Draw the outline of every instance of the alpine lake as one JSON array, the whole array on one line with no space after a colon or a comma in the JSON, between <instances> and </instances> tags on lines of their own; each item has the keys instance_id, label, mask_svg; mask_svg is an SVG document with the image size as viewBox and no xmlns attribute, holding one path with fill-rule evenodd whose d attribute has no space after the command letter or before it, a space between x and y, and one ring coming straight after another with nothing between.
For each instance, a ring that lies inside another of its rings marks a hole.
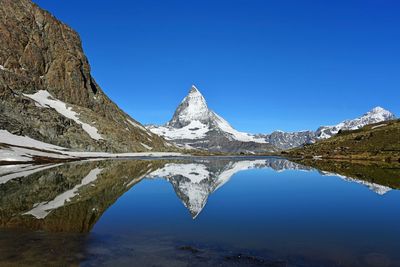
<instances>
[{"instance_id":1,"label":"alpine lake","mask_svg":"<svg viewBox=\"0 0 400 267\"><path fill-rule=\"evenodd\" d=\"M0 166L0 266L274 266L329 267L333 266L358 267L373 266L400 267L400 164L335 161L306 161L296 162L277 157L195 157L193 158L129 159L86 161L61 164Z\"/></svg>"}]
</instances>

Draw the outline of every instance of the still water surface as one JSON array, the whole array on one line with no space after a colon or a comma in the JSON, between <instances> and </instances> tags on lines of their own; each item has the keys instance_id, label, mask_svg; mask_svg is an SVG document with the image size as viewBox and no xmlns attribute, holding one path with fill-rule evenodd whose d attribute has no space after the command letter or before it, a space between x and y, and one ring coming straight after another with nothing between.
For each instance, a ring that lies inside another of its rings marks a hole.
<instances>
[{"instance_id":1,"label":"still water surface","mask_svg":"<svg viewBox=\"0 0 400 267\"><path fill-rule=\"evenodd\" d=\"M79 162L59 165L37 166L28 165L0 167L0 265L53 266L246 266L400 266L400 212L400 171L399 166L385 165L364 165L360 163L319 163L317 169L280 158L267 157L263 158L203 158L180 160L124 160Z\"/></svg>"}]
</instances>

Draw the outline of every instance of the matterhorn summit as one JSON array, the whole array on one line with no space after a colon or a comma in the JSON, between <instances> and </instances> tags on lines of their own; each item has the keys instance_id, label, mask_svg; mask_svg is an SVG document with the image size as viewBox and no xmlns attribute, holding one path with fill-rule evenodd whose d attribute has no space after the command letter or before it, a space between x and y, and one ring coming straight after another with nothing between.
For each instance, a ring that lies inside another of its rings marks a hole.
<instances>
[{"instance_id":1,"label":"matterhorn summit","mask_svg":"<svg viewBox=\"0 0 400 267\"><path fill-rule=\"evenodd\" d=\"M172 119L167 123L167 127L168 126L176 128L180 128L188 125L192 122L196 120L205 123L207 123L211 116L211 112L209 110L205 99L198 89L193 84L187 96L186 96L176 110L174 115Z\"/></svg>"},{"instance_id":2,"label":"matterhorn summit","mask_svg":"<svg viewBox=\"0 0 400 267\"><path fill-rule=\"evenodd\" d=\"M265 139L257 137L251 134L240 132L235 129L224 119L209 108L204 97L196 86L192 85L187 96L182 101L177 108L171 120L163 126L157 126L151 125L147 128L154 133L162 136L166 139L171 141L179 146L191 149L195 148L223 152L243 152L247 153L271 151L275 149Z\"/></svg>"}]
</instances>

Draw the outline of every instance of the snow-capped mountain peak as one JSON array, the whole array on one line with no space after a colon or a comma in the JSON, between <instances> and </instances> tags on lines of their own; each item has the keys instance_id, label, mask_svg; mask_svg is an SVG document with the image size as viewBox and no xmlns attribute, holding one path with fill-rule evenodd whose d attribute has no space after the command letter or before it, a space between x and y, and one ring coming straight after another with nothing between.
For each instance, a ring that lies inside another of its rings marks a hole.
<instances>
[{"instance_id":1,"label":"snow-capped mountain peak","mask_svg":"<svg viewBox=\"0 0 400 267\"><path fill-rule=\"evenodd\" d=\"M251 134L240 132L235 129L224 119L216 113L209 109L205 99L197 87L193 84L187 96L182 101L179 105L170 121L164 126L157 126L151 125L147 126L150 131L176 143L178 145L182 145L187 148L199 148L217 151L249 151L253 150L264 151L271 151L271 146L266 142L264 138L257 137Z\"/></svg>"},{"instance_id":2,"label":"snow-capped mountain peak","mask_svg":"<svg viewBox=\"0 0 400 267\"><path fill-rule=\"evenodd\" d=\"M319 128L316 132L317 138L324 139L329 138L337 133L341 130L354 130L359 129L367 125L381 122L389 120L395 119L395 115L389 111L381 107L377 106L360 117L350 120L346 120L336 125L330 126L324 126Z\"/></svg>"},{"instance_id":3,"label":"snow-capped mountain peak","mask_svg":"<svg viewBox=\"0 0 400 267\"><path fill-rule=\"evenodd\" d=\"M205 99L198 89L193 84L188 94L182 101L175 112L174 116L167 124L167 126L176 127L180 128L188 125L192 122L196 120L201 121L199 122L204 122L209 119L210 115L210 111L209 110Z\"/></svg>"},{"instance_id":4,"label":"snow-capped mountain peak","mask_svg":"<svg viewBox=\"0 0 400 267\"><path fill-rule=\"evenodd\" d=\"M384 121L385 120L394 119L395 117L395 115L389 111L379 106L377 106L362 116L370 119L380 120ZM377 122L379 122L378 120Z\"/></svg>"}]
</instances>

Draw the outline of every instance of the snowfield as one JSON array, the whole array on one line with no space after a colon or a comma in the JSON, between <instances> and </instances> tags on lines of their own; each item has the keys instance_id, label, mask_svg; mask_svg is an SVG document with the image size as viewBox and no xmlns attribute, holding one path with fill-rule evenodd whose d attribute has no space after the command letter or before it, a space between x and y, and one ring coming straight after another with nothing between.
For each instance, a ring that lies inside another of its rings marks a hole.
<instances>
[{"instance_id":1,"label":"snowfield","mask_svg":"<svg viewBox=\"0 0 400 267\"><path fill-rule=\"evenodd\" d=\"M98 132L97 128L81 121L78 116L79 114L73 111L71 107L67 107L66 103L56 99L50 95L50 93L44 90L40 90L34 94L30 95L28 94L24 94L25 96L30 98L36 102L40 107L47 108L52 108L65 117L73 120L82 126L83 130L87 132L90 137L95 140L99 140L103 139L101 135Z\"/></svg>"},{"instance_id":2,"label":"snowfield","mask_svg":"<svg viewBox=\"0 0 400 267\"><path fill-rule=\"evenodd\" d=\"M168 140L191 139L201 139L206 137L206 135L210 130L210 128L205 124L197 120L195 120L190 122L187 126L180 128L175 128L168 126L153 127L149 128L150 131L158 135L160 135L164 137L164 138Z\"/></svg>"}]
</instances>

